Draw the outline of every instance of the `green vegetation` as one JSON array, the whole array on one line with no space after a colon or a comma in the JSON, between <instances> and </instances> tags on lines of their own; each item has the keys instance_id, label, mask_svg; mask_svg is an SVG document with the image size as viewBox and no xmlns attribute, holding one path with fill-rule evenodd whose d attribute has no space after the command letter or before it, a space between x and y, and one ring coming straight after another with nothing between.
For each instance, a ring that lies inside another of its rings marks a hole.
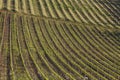
<instances>
[{"instance_id":1,"label":"green vegetation","mask_svg":"<svg viewBox=\"0 0 120 80\"><path fill-rule=\"evenodd\" d=\"M119 8L120 10L120 5L115 2L112 2L108 0L101 0L103 1L95 0L0 0L0 80L120 80L120 15Z\"/></svg>"}]
</instances>

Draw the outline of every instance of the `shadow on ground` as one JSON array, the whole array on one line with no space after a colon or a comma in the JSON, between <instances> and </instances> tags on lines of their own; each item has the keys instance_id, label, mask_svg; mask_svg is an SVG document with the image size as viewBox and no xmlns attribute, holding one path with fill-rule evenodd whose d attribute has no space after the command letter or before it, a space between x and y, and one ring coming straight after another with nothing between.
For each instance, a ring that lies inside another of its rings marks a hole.
<instances>
[{"instance_id":1,"label":"shadow on ground","mask_svg":"<svg viewBox=\"0 0 120 80\"><path fill-rule=\"evenodd\" d=\"M99 1L107 10L107 12L108 10L110 14L114 17L114 21L115 21L117 25L120 25L120 0L108 0L110 1L106 0L99 0Z\"/></svg>"},{"instance_id":2,"label":"shadow on ground","mask_svg":"<svg viewBox=\"0 0 120 80\"><path fill-rule=\"evenodd\" d=\"M117 41L120 42L120 0L99 0L99 3L103 5L101 6L104 6L104 9L105 7L108 12L109 13L110 13L112 17L113 15L113 21L117 24L112 26L118 26L118 28L114 30L115 29L110 29L110 31L107 29L101 33L105 35L108 37L113 38ZM119 43L119 45L120 45L120 44Z\"/></svg>"}]
</instances>

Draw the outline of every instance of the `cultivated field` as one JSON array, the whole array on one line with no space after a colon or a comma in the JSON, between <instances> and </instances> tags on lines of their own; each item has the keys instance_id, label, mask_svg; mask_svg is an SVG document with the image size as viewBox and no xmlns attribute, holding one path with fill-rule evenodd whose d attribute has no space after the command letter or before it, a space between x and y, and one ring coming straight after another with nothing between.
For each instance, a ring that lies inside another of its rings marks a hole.
<instances>
[{"instance_id":1,"label":"cultivated field","mask_svg":"<svg viewBox=\"0 0 120 80\"><path fill-rule=\"evenodd\" d=\"M116 0L0 0L0 80L120 80L120 10L120 1Z\"/></svg>"}]
</instances>

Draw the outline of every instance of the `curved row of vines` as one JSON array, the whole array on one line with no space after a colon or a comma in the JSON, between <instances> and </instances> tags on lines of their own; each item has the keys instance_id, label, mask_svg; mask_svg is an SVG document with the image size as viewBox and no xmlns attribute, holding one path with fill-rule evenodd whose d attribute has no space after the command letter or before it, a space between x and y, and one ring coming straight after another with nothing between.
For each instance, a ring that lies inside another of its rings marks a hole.
<instances>
[{"instance_id":1,"label":"curved row of vines","mask_svg":"<svg viewBox=\"0 0 120 80\"><path fill-rule=\"evenodd\" d=\"M0 58L0 80L120 80L120 34L120 24L119 19L120 11L119 13L120 6L116 4L116 5L107 0L101 0L103 1L95 0L39 0L0 0Z\"/></svg>"}]
</instances>

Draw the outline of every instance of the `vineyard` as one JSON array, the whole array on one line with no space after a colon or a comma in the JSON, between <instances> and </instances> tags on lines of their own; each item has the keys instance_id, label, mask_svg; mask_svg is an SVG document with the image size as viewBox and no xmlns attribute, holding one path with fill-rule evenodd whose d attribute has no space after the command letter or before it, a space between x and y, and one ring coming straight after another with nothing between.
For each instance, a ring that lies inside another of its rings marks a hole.
<instances>
[{"instance_id":1,"label":"vineyard","mask_svg":"<svg viewBox=\"0 0 120 80\"><path fill-rule=\"evenodd\" d=\"M0 80L120 80L120 0L0 0Z\"/></svg>"}]
</instances>

